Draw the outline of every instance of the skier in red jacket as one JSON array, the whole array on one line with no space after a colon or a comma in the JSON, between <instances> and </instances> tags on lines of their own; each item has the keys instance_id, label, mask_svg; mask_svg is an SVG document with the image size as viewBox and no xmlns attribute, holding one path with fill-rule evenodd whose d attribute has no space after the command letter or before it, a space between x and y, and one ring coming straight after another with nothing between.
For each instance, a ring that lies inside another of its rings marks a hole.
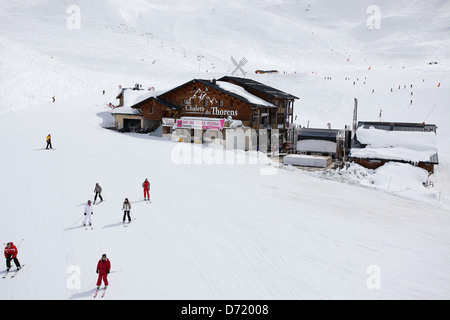
<instances>
[{"instance_id":1,"label":"skier in red jacket","mask_svg":"<svg viewBox=\"0 0 450 320\"><path fill-rule=\"evenodd\" d=\"M6 247L4 251L4 253L6 260L7 271L9 271L11 266L11 260L14 260L14 262L18 270L20 270L21 266L17 258L18 251L16 246L12 243L14 242L8 242Z\"/></svg>"},{"instance_id":2,"label":"skier in red jacket","mask_svg":"<svg viewBox=\"0 0 450 320\"><path fill-rule=\"evenodd\" d=\"M147 178L146 180L145 178L145 180L142 185L142 186L144 189L144 200L149 201L150 199L149 191L150 189L150 183Z\"/></svg>"},{"instance_id":3,"label":"skier in red jacket","mask_svg":"<svg viewBox=\"0 0 450 320\"><path fill-rule=\"evenodd\" d=\"M97 265L97 269L96 271L99 275L97 283L97 289L99 289L102 281L102 279L106 287L107 287L109 283L108 282L107 275L109 274L111 266L110 262L106 255L107 254L103 254Z\"/></svg>"}]
</instances>

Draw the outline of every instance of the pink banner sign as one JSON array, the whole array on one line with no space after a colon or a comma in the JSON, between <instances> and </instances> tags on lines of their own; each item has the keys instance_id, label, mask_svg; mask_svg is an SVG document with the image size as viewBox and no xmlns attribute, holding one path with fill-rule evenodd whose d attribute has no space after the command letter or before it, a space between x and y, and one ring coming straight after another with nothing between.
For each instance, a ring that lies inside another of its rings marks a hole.
<instances>
[{"instance_id":1,"label":"pink banner sign","mask_svg":"<svg viewBox=\"0 0 450 320\"><path fill-rule=\"evenodd\" d=\"M225 119L213 119L211 120L207 119L178 119L177 122L177 128L192 129L214 130L219 130L223 129L225 121Z\"/></svg>"}]
</instances>

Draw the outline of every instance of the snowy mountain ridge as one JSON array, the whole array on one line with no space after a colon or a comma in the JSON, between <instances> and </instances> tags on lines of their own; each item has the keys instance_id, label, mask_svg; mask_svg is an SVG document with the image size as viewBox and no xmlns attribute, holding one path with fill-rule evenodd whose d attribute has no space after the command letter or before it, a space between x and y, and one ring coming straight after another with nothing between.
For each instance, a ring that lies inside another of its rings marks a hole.
<instances>
[{"instance_id":1,"label":"snowy mountain ridge","mask_svg":"<svg viewBox=\"0 0 450 320\"><path fill-rule=\"evenodd\" d=\"M105 299L449 299L449 261L450 149L448 72L450 41L450 9L448 1L378 1L380 29L368 28L377 11L368 11L371 1L278 1L154 1L134 0L64 1L42 0L26 2L1 0L0 23L0 142L2 146L0 194L3 198L2 243L22 241L17 258L27 267L13 279L2 279L1 299L93 299L97 277L95 267L104 252L111 262L110 286ZM233 164L210 164L196 157L212 153L211 148L176 143L140 134L122 134L103 128L112 121L110 102L115 103L119 85L130 87L137 83L163 91L193 79L218 79L233 72L232 56L239 62L244 56L246 76L299 97L295 105L296 122L303 126L340 128L351 123L354 97L359 101L358 119L434 123L438 126L437 140L440 163L432 177L435 187L428 189L421 186L426 174L409 165L391 164L373 172L352 165L347 171L304 172L290 167L279 167L262 153L217 151L216 157L231 157ZM80 224L87 199L93 199L95 182L101 184L105 201L94 206L93 230L85 230ZM133 221L127 228L122 227L122 203L127 196L131 201ZM174 150L190 153L194 163L177 163L173 158ZM141 184L147 177L151 183L151 204L144 203ZM380 270L381 288L370 286L372 270ZM280 74L255 75L256 69L278 69ZM45 137L51 132L54 150L45 150ZM269 167L274 174L260 174Z\"/></svg>"}]
</instances>

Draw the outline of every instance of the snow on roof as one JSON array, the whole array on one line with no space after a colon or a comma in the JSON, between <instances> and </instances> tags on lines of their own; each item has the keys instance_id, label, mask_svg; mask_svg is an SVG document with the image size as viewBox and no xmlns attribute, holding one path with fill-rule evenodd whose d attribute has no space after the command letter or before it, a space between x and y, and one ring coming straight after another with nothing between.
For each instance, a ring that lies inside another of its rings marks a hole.
<instances>
[{"instance_id":1,"label":"snow on roof","mask_svg":"<svg viewBox=\"0 0 450 320\"><path fill-rule=\"evenodd\" d=\"M113 115L118 114L135 115L140 115L140 113L138 109L134 109L130 107L132 106L126 106L126 105L124 106L115 108L112 112Z\"/></svg>"},{"instance_id":2,"label":"snow on roof","mask_svg":"<svg viewBox=\"0 0 450 320\"><path fill-rule=\"evenodd\" d=\"M133 108L132 107L150 98L159 96L166 91L152 91L134 90L128 89L130 90L124 90L123 95L124 93L124 106L115 109L112 113L115 114L121 114L140 115L139 109Z\"/></svg>"},{"instance_id":3,"label":"snow on roof","mask_svg":"<svg viewBox=\"0 0 450 320\"><path fill-rule=\"evenodd\" d=\"M242 87L228 82L222 81L216 81L216 83L220 88L238 95L244 98L248 101L253 104L261 105L270 107L274 107L275 106L271 103L266 101L250 93Z\"/></svg>"},{"instance_id":4,"label":"snow on roof","mask_svg":"<svg viewBox=\"0 0 450 320\"><path fill-rule=\"evenodd\" d=\"M269 95L275 98L290 99L299 99L299 98L290 94L269 86L248 78L244 78L228 76L226 76L219 79L219 81L227 81L225 82L233 81L237 83L241 86L245 88L251 88L258 91Z\"/></svg>"},{"instance_id":5,"label":"snow on roof","mask_svg":"<svg viewBox=\"0 0 450 320\"><path fill-rule=\"evenodd\" d=\"M135 104L136 99L139 99L139 97L145 94L143 90L141 90L123 89L123 98L124 104L122 107L116 108L113 110L112 114L121 114L140 115L139 110L133 109L130 107Z\"/></svg>"},{"instance_id":6,"label":"snow on roof","mask_svg":"<svg viewBox=\"0 0 450 320\"><path fill-rule=\"evenodd\" d=\"M156 97L166 92L164 91L147 91L147 92L136 97L136 98L132 104L129 106L133 106L146 100L153 97Z\"/></svg>"},{"instance_id":7,"label":"snow on roof","mask_svg":"<svg viewBox=\"0 0 450 320\"><path fill-rule=\"evenodd\" d=\"M428 162L438 152L437 147L437 136L432 132L391 131L375 129L374 127L367 128L359 127L356 132L356 137L361 144L368 145L364 148L352 148L350 157L383 159L390 160L399 160L415 162Z\"/></svg>"}]
</instances>

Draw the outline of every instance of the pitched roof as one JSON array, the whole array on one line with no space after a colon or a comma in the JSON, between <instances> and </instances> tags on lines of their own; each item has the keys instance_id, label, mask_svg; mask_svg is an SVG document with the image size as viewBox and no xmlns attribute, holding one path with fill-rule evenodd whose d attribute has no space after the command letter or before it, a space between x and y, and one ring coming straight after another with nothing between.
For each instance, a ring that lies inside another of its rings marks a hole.
<instances>
[{"instance_id":1,"label":"pitched roof","mask_svg":"<svg viewBox=\"0 0 450 320\"><path fill-rule=\"evenodd\" d=\"M299 98L290 94L269 86L256 81L251 79L241 78L237 77L225 76L217 80L220 81L234 82L241 86L245 88L249 88L260 92L270 96L270 97L278 99L299 99Z\"/></svg>"},{"instance_id":2,"label":"pitched roof","mask_svg":"<svg viewBox=\"0 0 450 320\"><path fill-rule=\"evenodd\" d=\"M242 87L229 82L220 81L216 81L216 85L217 85L222 89L229 93L233 93L239 95L250 103L256 105L260 105L268 107L276 107L273 104L252 94L247 91Z\"/></svg>"},{"instance_id":3,"label":"pitched roof","mask_svg":"<svg viewBox=\"0 0 450 320\"><path fill-rule=\"evenodd\" d=\"M180 107L173 104L164 99L164 96L185 86L192 83L200 83L212 89L216 90L243 102L247 103L252 106L258 108L277 108L272 103L258 97L247 91L245 86L239 85L237 80L233 83L227 80L233 79L243 80L247 80L249 79L245 79L234 77L224 77L216 81L200 79L194 79L157 95L147 96L143 95L136 100L135 104L130 107L137 108L139 104L148 100L153 99L166 106L174 110L180 110ZM271 87L262 84L252 80L249 81L252 81L250 88L257 88L258 91L262 91L270 96L279 98L298 99L298 98Z\"/></svg>"},{"instance_id":4,"label":"pitched roof","mask_svg":"<svg viewBox=\"0 0 450 320\"><path fill-rule=\"evenodd\" d=\"M194 83L199 83L230 96L236 99L244 102L256 107L273 108L277 108L273 104L262 99L246 91L239 88L232 88L227 85L222 85L222 86L215 81L200 79L194 79L170 90L167 91L163 94L157 97L163 99L164 95L168 94L181 88L189 84Z\"/></svg>"},{"instance_id":5,"label":"pitched roof","mask_svg":"<svg viewBox=\"0 0 450 320\"><path fill-rule=\"evenodd\" d=\"M181 107L174 104L170 102L163 99L161 99L158 97L154 97L150 98L165 106L172 110L177 111L182 109Z\"/></svg>"}]
</instances>

